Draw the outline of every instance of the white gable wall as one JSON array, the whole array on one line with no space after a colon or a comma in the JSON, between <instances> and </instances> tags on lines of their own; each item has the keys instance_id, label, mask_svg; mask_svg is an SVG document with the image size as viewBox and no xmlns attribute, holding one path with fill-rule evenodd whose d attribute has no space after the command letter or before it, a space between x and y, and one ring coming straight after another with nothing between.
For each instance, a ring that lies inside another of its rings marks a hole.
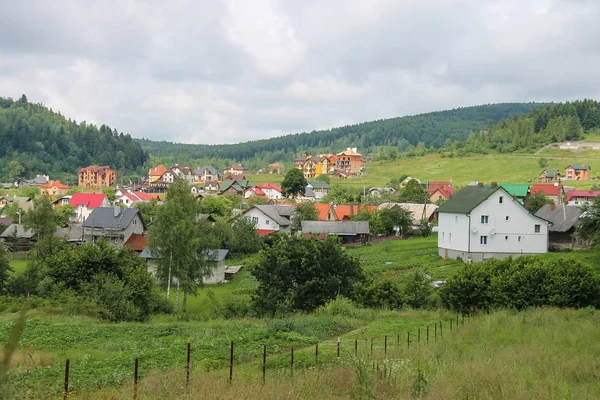
<instances>
[{"instance_id":1,"label":"white gable wall","mask_svg":"<svg viewBox=\"0 0 600 400\"><path fill-rule=\"evenodd\" d=\"M253 208L243 215L256 222L255 229L273 230L277 231L280 230L280 226L274 221L257 208Z\"/></svg>"}]
</instances>

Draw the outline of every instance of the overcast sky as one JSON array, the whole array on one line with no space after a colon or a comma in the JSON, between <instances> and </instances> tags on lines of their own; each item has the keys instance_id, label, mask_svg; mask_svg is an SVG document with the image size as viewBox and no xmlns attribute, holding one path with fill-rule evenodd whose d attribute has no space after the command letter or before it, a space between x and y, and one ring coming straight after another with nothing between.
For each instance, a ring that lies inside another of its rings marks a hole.
<instances>
[{"instance_id":1,"label":"overcast sky","mask_svg":"<svg viewBox=\"0 0 600 400\"><path fill-rule=\"evenodd\" d=\"M136 137L192 143L231 143L378 119L486 103L518 101L561 101L586 97L600 98L600 1L592 0L412 0L252 0L134 1L0 0L0 96L17 98L24 92L32 102L41 102L68 117L108 125Z\"/></svg>"}]
</instances>

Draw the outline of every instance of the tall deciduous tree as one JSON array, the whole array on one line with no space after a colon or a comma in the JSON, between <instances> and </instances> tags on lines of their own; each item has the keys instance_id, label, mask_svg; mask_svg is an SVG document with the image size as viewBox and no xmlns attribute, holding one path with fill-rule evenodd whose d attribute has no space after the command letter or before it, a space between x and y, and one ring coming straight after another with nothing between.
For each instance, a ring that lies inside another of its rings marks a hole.
<instances>
[{"instance_id":1,"label":"tall deciduous tree","mask_svg":"<svg viewBox=\"0 0 600 400\"><path fill-rule=\"evenodd\" d=\"M529 195L526 199L524 203L525 208L532 213L536 213L540 209L546 204L551 204L552 200L550 199L541 192L537 192L537 193Z\"/></svg>"},{"instance_id":2,"label":"tall deciduous tree","mask_svg":"<svg viewBox=\"0 0 600 400\"><path fill-rule=\"evenodd\" d=\"M301 170L296 168L292 168L291 170L287 172L281 185L283 195L286 196L291 195L295 197L300 193L304 192L307 185L307 181L303 174Z\"/></svg>"},{"instance_id":3,"label":"tall deciduous tree","mask_svg":"<svg viewBox=\"0 0 600 400\"><path fill-rule=\"evenodd\" d=\"M57 216L53 207L52 202L49 196L45 194L34 199L34 208L25 214L23 220L25 228L32 230L36 239L36 250L40 258L46 257L52 254L54 243L54 234L57 228Z\"/></svg>"},{"instance_id":4,"label":"tall deciduous tree","mask_svg":"<svg viewBox=\"0 0 600 400\"><path fill-rule=\"evenodd\" d=\"M14 271L13 270L9 263L8 252L8 246L4 242L0 242L0 295L4 295L6 291L6 287L10 277L10 273Z\"/></svg>"},{"instance_id":5,"label":"tall deciduous tree","mask_svg":"<svg viewBox=\"0 0 600 400\"><path fill-rule=\"evenodd\" d=\"M390 235L394 235L397 231L402 236L411 230L413 217L410 212L397 205L380 211L379 216L384 229L385 234Z\"/></svg>"},{"instance_id":6,"label":"tall deciduous tree","mask_svg":"<svg viewBox=\"0 0 600 400\"><path fill-rule=\"evenodd\" d=\"M593 203L586 204L582 208L582 215L580 218L580 223L577 229L576 234L585 241L589 241L591 244L596 245L600 244L600 197L596 197Z\"/></svg>"},{"instance_id":7,"label":"tall deciduous tree","mask_svg":"<svg viewBox=\"0 0 600 400\"><path fill-rule=\"evenodd\" d=\"M291 228L292 232L299 232L301 229L301 221L314 221L318 220L318 214L316 209L312 203L300 203L296 208L291 220Z\"/></svg>"},{"instance_id":8,"label":"tall deciduous tree","mask_svg":"<svg viewBox=\"0 0 600 400\"><path fill-rule=\"evenodd\" d=\"M421 185L417 180L411 179L406 185L400 192L399 199L401 202L412 203L423 203L429 201L429 194Z\"/></svg>"}]
</instances>

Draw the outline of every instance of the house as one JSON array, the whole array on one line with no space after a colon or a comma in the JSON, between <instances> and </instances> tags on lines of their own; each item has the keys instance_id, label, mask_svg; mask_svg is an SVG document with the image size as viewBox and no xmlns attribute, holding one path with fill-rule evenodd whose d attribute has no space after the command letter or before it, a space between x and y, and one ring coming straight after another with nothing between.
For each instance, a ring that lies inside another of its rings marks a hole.
<instances>
[{"instance_id":1,"label":"house","mask_svg":"<svg viewBox=\"0 0 600 400\"><path fill-rule=\"evenodd\" d=\"M9 225L3 232L0 232L0 239L12 242L14 247L13 251L26 251L30 250L36 240L36 238L33 231L25 228L24 224L16 224L14 223ZM58 228L55 232L54 236L63 239L68 242L73 243L81 243L82 239L82 228L80 224L71 224L63 228Z\"/></svg>"},{"instance_id":2,"label":"house","mask_svg":"<svg viewBox=\"0 0 600 400\"><path fill-rule=\"evenodd\" d=\"M330 191L331 187L327 182L315 180L312 180L307 182L307 187L312 189L314 193L317 200L319 200L326 196Z\"/></svg>"},{"instance_id":3,"label":"house","mask_svg":"<svg viewBox=\"0 0 600 400\"><path fill-rule=\"evenodd\" d=\"M359 208L361 212L362 211L367 211L371 213L377 212L377 206L373 206L359 205L349 204L351 205L340 205L334 206L334 210L336 215L336 219L340 221L345 220L351 220L352 216L359 213Z\"/></svg>"},{"instance_id":4,"label":"house","mask_svg":"<svg viewBox=\"0 0 600 400\"><path fill-rule=\"evenodd\" d=\"M143 234L133 233L135 234L131 234L123 246L130 249L140 253L147 247L147 239L145 235Z\"/></svg>"},{"instance_id":5,"label":"house","mask_svg":"<svg viewBox=\"0 0 600 400\"><path fill-rule=\"evenodd\" d=\"M449 199L455 191L452 187L448 187L444 186L445 187L441 187L433 189L429 189L429 201L432 203L440 203Z\"/></svg>"},{"instance_id":6,"label":"house","mask_svg":"<svg viewBox=\"0 0 600 400\"><path fill-rule=\"evenodd\" d=\"M187 181L188 183L193 184L195 180L195 176L192 171L190 167L185 165L176 164L169 169L174 172L176 176Z\"/></svg>"},{"instance_id":7,"label":"house","mask_svg":"<svg viewBox=\"0 0 600 400\"><path fill-rule=\"evenodd\" d=\"M225 249L217 249L213 250L209 250L202 255L203 258L209 262L212 266L210 275L203 277L201 283L206 284L217 284L226 282L225 278L226 270L225 260L229 257L229 251ZM149 247L146 247L140 254L141 257L147 260L148 266L148 271L153 274L156 274L157 267L153 261L155 257L151 253Z\"/></svg>"},{"instance_id":8,"label":"house","mask_svg":"<svg viewBox=\"0 0 600 400\"><path fill-rule=\"evenodd\" d=\"M152 184L157 182L160 180L164 173L168 171L168 168L163 165L159 165L157 166L149 169L148 176L148 184Z\"/></svg>"},{"instance_id":9,"label":"house","mask_svg":"<svg viewBox=\"0 0 600 400\"><path fill-rule=\"evenodd\" d=\"M41 186L50 182L49 176L43 175L36 175L36 177L32 179L28 179L23 181L22 183L27 186L41 187Z\"/></svg>"},{"instance_id":10,"label":"house","mask_svg":"<svg viewBox=\"0 0 600 400\"><path fill-rule=\"evenodd\" d=\"M302 167L302 171L305 178L307 179L314 178L316 175L316 168L317 164L313 158L309 156L307 160L303 163Z\"/></svg>"},{"instance_id":11,"label":"house","mask_svg":"<svg viewBox=\"0 0 600 400\"><path fill-rule=\"evenodd\" d=\"M216 168L211 165L206 165L208 166L203 166L195 171L194 172L197 181L205 182L219 181L223 177L219 173Z\"/></svg>"},{"instance_id":12,"label":"house","mask_svg":"<svg viewBox=\"0 0 600 400\"><path fill-rule=\"evenodd\" d=\"M353 177L351 176L353 176L351 172L340 170L336 170L334 173L334 175L341 179L348 179Z\"/></svg>"},{"instance_id":13,"label":"house","mask_svg":"<svg viewBox=\"0 0 600 400\"><path fill-rule=\"evenodd\" d=\"M105 194L91 194L75 193L68 202L75 209L76 215L74 222L82 223L88 218L91 213L93 209L100 207L109 207L110 203L107 198Z\"/></svg>"},{"instance_id":14,"label":"house","mask_svg":"<svg viewBox=\"0 0 600 400\"><path fill-rule=\"evenodd\" d=\"M561 177L561 175L560 170L556 169L544 169L541 173L538 178L538 182L557 182Z\"/></svg>"},{"instance_id":15,"label":"house","mask_svg":"<svg viewBox=\"0 0 600 400\"><path fill-rule=\"evenodd\" d=\"M260 196L261 197L266 197L265 193L261 188L256 186L252 186L244 190L243 195L243 197L247 199L247 198Z\"/></svg>"},{"instance_id":16,"label":"house","mask_svg":"<svg viewBox=\"0 0 600 400\"><path fill-rule=\"evenodd\" d=\"M323 221L333 221L337 220L337 216L334 208L331 204L327 204L315 203L314 206L317 212L318 216L318 220Z\"/></svg>"},{"instance_id":17,"label":"house","mask_svg":"<svg viewBox=\"0 0 600 400\"><path fill-rule=\"evenodd\" d=\"M516 257L527 254L537 254L546 253L548 249L548 228L549 222L532 214L526 209L504 189L500 186L493 184L489 186L481 184L474 186L468 186L457 192L447 201L439 207L438 242L439 255L445 259L455 259L459 258L465 261L483 261L493 258L501 259L510 256Z\"/></svg>"},{"instance_id":18,"label":"house","mask_svg":"<svg viewBox=\"0 0 600 400\"><path fill-rule=\"evenodd\" d=\"M316 196L311 186L306 186L303 192L298 195L297 200L301 202L306 202L308 201L313 202L316 200Z\"/></svg>"},{"instance_id":19,"label":"house","mask_svg":"<svg viewBox=\"0 0 600 400\"><path fill-rule=\"evenodd\" d=\"M567 195L567 204L570 205L579 205L579 206L593 202L596 197L600 196L600 191L594 190L570 190Z\"/></svg>"},{"instance_id":20,"label":"house","mask_svg":"<svg viewBox=\"0 0 600 400\"><path fill-rule=\"evenodd\" d=\"M565 175L565 179L572 180L589 180L589 177L591 169L590 165L582 164L571 164L566 167Z\"/></svg>"},{"instance_id":21,"label":"house","mask_svg":"<svg viewBox=\"0 0 600 400\"><path fill-rule=\"evenodd\" d=\"M533 194L542 193L551 200L557 205L562 204L565 196L564 188L558 182L553 184L534 184L531 188L530 192L533 196Z\"/></svg>"},{"instance_id":22,"label":"house","mask_svg":"<svg viewBox=\"0 0 600 400\"><path fill-rule=\"evenodd\" d=\"M93 209L89 216L83 223L83 236L85 242L94 242L101 238L106 238L108 242L118 245L124 245L130 238L132 234L144 234L145 224L138 209L136 208L122 208L118 206L112 207L100 207Z\"/></svg>"},{"instance_id":23,"label":"house","mask_svg":"<svg viewBox=\"0 0 600 400\"><path fill-rule=\"evenodd\" d=\"M115 200L115 204L122 204L128 207L134 206L136 204L142 202L149 202L154 196L144 192L139 191L135 192L128 190L127 191L123 191L121 195Z\"/></svg>"},{"instance_id":24,"label":"house","mask_svg":"<svg viewBox=\"0 0 600 400\"><path fill-rule=\"evenodd\" d=\"M278 163L269 164L269 173L272 174L281 174L281 167L280 163L276 162Z\"/></svg>"},{"instance_id":25,"label":"house","mask_svg":"<svg viewBox=\"0 0 600 400\"><path fill-rule=\"evenodd\" d=\"M304 155L302 155L298 157L293 161L294 163L294 167L298 169L303 170L304 163L312 156Z\"/></svg>"},{"instance_id":26,"label":"house","mask_svg":"<svg viewBox=\"0 0 600 400\"><path fill-rule=\"evenodd\" d=\"M271 200L276 200L281 199L283 198L282 191L280 187L274 184L269 183L265 183L262 185L258 187L264 192L266 197Z\"/></svg>"},{"instance_id":27,"label":"house","mask_svg":"<svg viewBox=\"0 0 600 400\"><path fill-rule=\"evenodd\" d=\"M437 211L439 207L438 205L430 203L425 204L413 203L383 203L377 207L377 211L381 211L395 206L398 206L412 214L412 224L414 229L418 229L421 225L421 221L424 219L431 223L436 219L438 215Z\"/></svg>"},{"instance_id":28,"label":"house","mask_svg":"<svg viewBox=\"0 0 600 400\"><path fill-rule=\"evenodd\" d=\"M357 152L357 148L347 148L346 150L337 154L336 170L340 171L353 172L360 172L362 168L363 159L362 155Z\"/></svg>"},{"instance_id":29,"label":"house","mask_svg":"<svg viewBox=\"0 0 600 400\"><path fill-rule=\"evenodd\" d=\"M235 194L242 195L247 188L251 186L249 181L244 179L225 179L220 183L218 191L222 194Z\"/></svg>"},{"instance_id":30,"label":"house","mask_svg":"<svg viewBox=\"0 0 600 400\"><path fill-rule=\"evenodd\" d=\"M380 197L383 195L390 195L397 194L397 192L394 188L390 187L373 187L368 190L368 192L369 196L374 197Z\"/></svg>"},{"instance_id":31,"label":"house","mask_svg":"<svg viewBox=\"0 0 600 400\"><path fill-rule=\"evenodd\" d=\"M66 195L67 191L71 188L67 185L63 184L59 181L51 181L51 182L44 184L40 186L40 192L45 193L52 196L55 195Z\"/></svg>"},{"instance_id":32,"label":"house","mask_svg":"<svg viewBox=\"0 0 600 400\"><path fill-rule=\"evenodd\" d=\"M166 187L174 182L175 179L178 178L177 174L173 171L169 169L166 169L161 176L157 179L150 183L151 186L158 187Z\"/></svg>"},{"instance_id":33,"label":"house","mask_svg":"<svg viewBox=\"0 0 600 400\"><path fill-rule=\"evenodd\" d=\"M328 174L329 172L329 161L327 157L323 156L319 156L314 158L315 168L315 176L324 175Z\"/></svg>"},{"instance_id":34,"label":"house","mask_svg":"<svg viewBox=\"0 0 600 400\"><path fill-rule=\"evenodd\" d=\"M335 235L339 237L342 244L348 244L352 243L357 244L364 244L369 242L371 235L369 227L369 221L302 221L301 224L302 235L306 238L314 237L318 240L322 240L331 235Z\"/></svg>"},{"instance_id":35,"label":"house","mask_svg":"<svg viewBox=\"0 0 600 400\"><path fill-rule=\"evenodd\" d=\"M0 209L4 208L3 207L8 205L13 200L10 200L10 196L5 195L1 195L0 198Z\"/></svg>"},{"instance_id":36,"label":"house","mask_svg":"<svg viewBox=\"0 0 600 400\"><path fill-rule=\"evenodd\" d=\"M215 180L216 181L204 181L204 186L203 188L205 192L218 192L219 190L220 183L219 182Z\"/></svg>"},{"instance_id":37,"label":"house","mask_svg":"<svg viewBox=\"0 0 600 400\"><path fill-rule=\"evenodd\" d=\"M229 175L234 176L242 176L247 173L248 170L240 164L236 163L224 169L224 175L227 176Z\"/></svg>"},{"instance_id":38,"label":"house","mask_svg":"<svg viewBox=\"0 0 600 400\"><path fill-rule=\"evenodd\" d=\"M291 233L291 219L296 207L287 205L256 205L245 212L243 215L251 219L255 225L255 229L259 235L264 236L276 232Z\"/></svg>"},{"instance_id":39,"label":"house","mask_svg":"<svg viewBox=\"0 0 600 400\"><path fill-rule=\"evenodd\" d=\"M500 184L500 186L508 192L512 197L516 199L523 205L525 200L529 194L529 184Z\"/></svg>"},{"instance_id":40,"label":"house","mask_svg":"<svg viewBox=\"0 0 600 400\"><path fill-rule=\"evenodd\" d=\"M89 166L85 168L81 168L78 172L78 186L85 187L115 186L116 182L116 172L108 166Z\"/></svg>"},{"instance_id":41,"label":"house","mask_svg":"<svg viewBox=\"0 0 600 400\"><path fill-rule=\"evenodd\" d=\"M575 248L580 247L584 244L574 236L577 227L580 221L579 219L582 213L581 207L569 205L563 205L545 204L535 215L550 222L549 233L549 250L560 250L568 248Z\"/></svg>"},{"instance_id":42,"label":"house","mask_svg":"<svg viewBox=\"0 0 600 400\"><path fill-rule=\"evenodd\" d=\"M61 206L69 204L72 197L72 195L65 195L56 200L52 203L54 208Z\"/></svg>"}]
</instances>

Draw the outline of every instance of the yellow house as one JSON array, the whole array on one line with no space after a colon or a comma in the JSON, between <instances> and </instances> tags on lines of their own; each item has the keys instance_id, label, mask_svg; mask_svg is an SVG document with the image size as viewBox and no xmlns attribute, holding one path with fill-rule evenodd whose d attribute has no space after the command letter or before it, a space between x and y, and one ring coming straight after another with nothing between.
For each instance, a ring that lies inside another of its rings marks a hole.
<instances>
[{"instance_id":1,"label":"yellow house","mask_svg":"<svg viewBox=\"0 0 600 400\"><path fill-rule=\"evenodd\" d=\"M315 176L324 175L328 174L329 170L329 161L326 157L322 156L318 157L316 157L313 159L316 164L315 171Z\"/></svg>"}]
</instances>

